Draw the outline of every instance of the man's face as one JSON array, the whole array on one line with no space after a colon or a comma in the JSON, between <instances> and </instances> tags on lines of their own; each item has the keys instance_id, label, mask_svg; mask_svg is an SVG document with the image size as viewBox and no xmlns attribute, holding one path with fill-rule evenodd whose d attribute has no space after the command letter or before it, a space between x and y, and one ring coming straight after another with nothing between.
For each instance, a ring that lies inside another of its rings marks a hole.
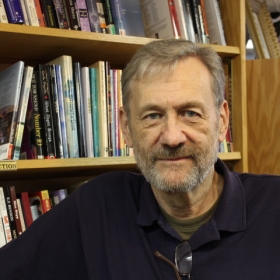
<instances>
[{"instance_id":1,"label":"man's face","mask_svg":"<svg viewBox=\"0 0 280 280\"><path fill-rule=\"evenodd\" d=\"M152 80L135 82L130 102L130 116L128 121L126 113L121 113L122 126L127 144L133 148L137 164L145 177L154 187L167 192L183 192L192 190L203 182L207 176L212 176L215 162L217 158L218 142L223 140L227 124L227 103L222 104L221 112L217 112L212 91L211 77L206 67L197 58L188 58L177 65L174 73L167 78L161 77Z\"/></svg>"}]
</instances>

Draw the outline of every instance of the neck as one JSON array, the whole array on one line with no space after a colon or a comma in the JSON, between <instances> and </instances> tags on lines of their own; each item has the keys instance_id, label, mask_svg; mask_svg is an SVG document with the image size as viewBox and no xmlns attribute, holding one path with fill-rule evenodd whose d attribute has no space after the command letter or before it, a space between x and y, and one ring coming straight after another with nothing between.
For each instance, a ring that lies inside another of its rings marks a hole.
<instances>
[{"instance_id":1,"label":"neck","mask_svg":"<svg viewBox=\"0 0 280 280\"><path fill-rule=\"evenodd\" d=\"M198 186L193 190L189 192L179 193L175 193L165 192L160 190L153 186L152 187L155 197L160 207L163 208L166 213L176 218L183 219L193 218L203 214L210 209L217 200L222 192L223 186L223 177L214 171L206 178L202 185Z\"/></svg>"}]
</instances>

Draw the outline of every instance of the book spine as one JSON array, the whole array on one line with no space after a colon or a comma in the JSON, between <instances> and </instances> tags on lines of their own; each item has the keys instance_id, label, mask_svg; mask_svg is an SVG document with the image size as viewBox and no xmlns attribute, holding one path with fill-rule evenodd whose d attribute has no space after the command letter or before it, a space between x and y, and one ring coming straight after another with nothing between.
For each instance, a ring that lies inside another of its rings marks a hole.
<instances>
[{"instance_id":1,"label":"book spine","mask_svg":"<svg viewBox=\"0 0 280 280\"><path fill-rule=\"evenodd\" d=\"M6 207L8 215L9 222L12 236L13 239L16 239L18 236L15 219L13 211L11 199L9 187L7 186L3 186L3 190L5 199Z\"/></svg>"},{"instance_id":2,"label":"book spine","mask_svg":"<svg viewBox=\"0 0 280 280\"><path fill-rule=\"evenodd\" d=\"M94 153L95 157L100 157L100 142L99 125L98 106L98 97L97 78L97 69L95 68L90 68L90 76L91 96L91 100L92 116L92 120L94 143Z\"/></svg>"},{"instance_id":3,"label":"book spine","mask_svg":"<svg viewBox=\"0 0 280 280\"><path fill-rule=\"evenodd\" d=\"M181 37L181 33L178 19L177 14L176 8L174 2L174 0L167 0L169 5L170 15L172 21L174 36L177 39Z\"/></svg>"},{"instance_id":4,"label":"book spine","mask_svg":"<svg viewBox=\"0 0 280 280\"><path fill-rule=\"evenodd\" d=\"M17 232L17 236L21 235L23 231L22 228L20 219L19 210L17 202L16 191L14 186L10 186L9 188L11 200L12 208L14 216L16 227Z\"/></svg>"},{"instance_id":5,"label":"book spine","mask_svg":"<svg viewBox=\"0 0 280 280\"><path fill-rule=\"evenodd\" d=\"M20 2L21 7L24 19L24 24L26 25L30 25L29 19L27 13L27 9L25 5L25 0L19 0Z\"/></svg>"},{"instance_id":6,"label":"book spine","mask_svg":"<svg viewBox=\"0 0 280 280\"><path fill-rule=\"evenodd\" d=\"M110 0L111 7L113 19L115 24L116 34L121 35L126 35L125 29L122 17L122 13L120 7L119 0Z\"/></svg>"},{"instance_id":7,"label":"book spine","mask_svg":"<svg viewBox=\"0 0 280 280\"><path fill-rule=\"evenodd\" d=\"M91 102L90 89L89 72L89 68L87 67L82 67L81 69L82 85L82 89L84 105L84 114L85 126L86 130L85 130L87 153L87 157L94 157L94 145L93 138L92 119Z\"/></svg>"},{"instance_id":8,"label":"book spine","mask_svg":"<svg viewBox=\"0 0 280 280\"><path fill-rule=\"evenodd\" d=\"M110 69L110 89L111 107L111 133L112 151L112 156L116 156L116 126L115 111L116 102L115 104L115 98L114 85L115 87L114 80L114 73L113 69Z\"/></svg>"},{"instance_id":9,"label":"book spine","mask_svg":"<svg viewBox=\"0 0 280 280\"><path fill-rule=\"evenodd\" d=\"M189 39L186 27L186 23L185 18L184 11L182 3L182 0L174 0L174 2L176 10L179 26L180 27L181 37L188 40Z\"/></svg>"},{"instance_id":10,"label":"book spine","mask_svg":"<svg viewBox=\"0 0 280 280\"><path fill-rule=\"evenodd\" d=\"M37 70L34 70L32 76L31 86L32 106L33 114L35 137L36 158L39 159L44 159L43 145L44 145L43 137L42 116L42 112L40 104L39 91L39 74Z\"/></svg>"},{"instance_id":11,"label":"book spine","mask_svg":"<svg viewBox=\"0 0 280 280\"><path fill-rule=\"evenodd\" d=\"M25 68L24 75L23 84L22 82L21 98L19 108L17 126L15 135L14 148L13 160L19 160L22 141L24 128L25 125L26 115L28 104L30 92L32 76L33 71L33 67L29 66Z\"/></svg>"},{"instance_id":12,"label":"book spine","mask_svg":"<svg viewBox=\"0 0 280 280\"><path fill-rule=\"evenodd\" d=\"M200 0L200 4L201 8L202 19L204 30L204 31L206 38L206 43L209 44L209 31L207 19L205 7L205 0Z\"/></svg>"},{"instance_id":13,"label":"book spine","mask_svg":"<svg viewBox=\"0 0 280 280\"><path fill-rule=\"evenodd\" d=\"M52 28L59 28L58 24L54 7L53 1L51 0L41 0L41 6L45 21L46 26Z\"/></svg>"},{"instance_id":14,"label":"book spine","mask_svg":"<svg viewBox=\"0 0 280 280\"><path fill-rule=\"evenodd\" d=\"M104 6L102 2L98 2L98 1L96 2L98 14L99 20L100 25L101 33L109 33L107 29L107 27L105 19Z\"/></svg>"},{"instance_id":15,"label":"book spine","mask_svg":"<svg viewBox=\"0 0 280 280\"><path fill-rule=\"evenodd\" d=\"M39 21L38 19L35 5L34 0L23 0L25 1L25 5L29 21L29 24L32 26L40 26Z\"/></svg>"},{"instance_id":16,"label":"book spine","mask_svg":"<svg viewBox=\"0 0 280 280\"><path fill-rule=\"evenodd\" d=\"M105 22L106 22L107 33L112 34L116 34L115 26L113 18L112 13L111 7L110 0L102 0L103 7L104 11Z\"/></svg>"},{"instance_id":17,"label":"book spine","mask_svg":"<svg viewBox=\"0 0 280 280\"><path fill-rule=\"evenodd\" d=\"M56 16L59 28L62 29L70 29L70 24L68 15L66 5L65 5L63 0L53 0L55 12L56 12Z\"/></svg>"},{"instance_id":18,"label":"book spine","mask_svg":"<svg viewBox=\"0 0 280 280\"><path fill-rule=\"evenodd\" d=\"M22 231L23 233L26 229L26 227L24 219L22 207L21 202L19 198L15 199L17 200L17 205L18 207L20 220Z\"/></svg>"},{"instance_id":19,"label":"book spine","mask_svg":"<svg viewBox=\"0 0 280 280\"><path fill-rule=\"evenodd\" d=\"M78 11L78 13L80 21L81 30L84 31L91 32L91 28L90 25L88 12L86 2L85 0L76 0Z\"/></svg>"},{"instance_id":20,"label":"book spine","mask_svg":"<svg viewBox=\"0 0 280 280\"><path fill-rule=\"evenodd\" d=\"M34 0L35 7L37 16L39 23L40 27L45 27L46 25L45 26L45 21L43 15L41 6L40 1L41 0Z\"/></svg>"},{"instance_id":21,"label":"book spine","mask_svg":"<svg viewBox=\"0 0 280 280\"><path fill-rule=\"evenodd\" d=\"M28 228L33 222L33 220L30 205L29 199L28 192L22 192L21 194L21 198L20 198L22 206L24 218L26 227Z\"/></svg>"},{"instance_id":22,"label":"book spine","mask_svg":"<svg viewBox=\"0 0 280 280\"><path fill-rule=\"evenodd\" d=\"M195 25L195 30L197 38L197 42L199 43L203 43L202 35L202 31L200 23L200 19L199 15L198 4L196 0L192 0L191 3L193 17L194 27Z\"/></svg>"},{"instance_id":23,"label":"book spine","mask_svg":"<svg viewBox=\"0 0 280 280\"><path fill-rule=\"evenodd\" d=\"M3 222L2 221L2 217L1 206L0 209L0 248L4 246L6 243L5 231Z\"/></svg>"},{"instance_id":24,"label":"book spine","mask_svg":"<svg viewBox=\"0 0 280 280\"><path fill-rule=\"evenodd\" d=\"M44 158L47 159L51 159L56 158L55 143L53 124L52 107L50 94L49 81L49 77L47 71L47 69L45 65L39 64L39 80L40 88L39 90L40 102L42 110L42 116L43 116L42 120L44 145Z\"/></svg>"},{"instance_id":25,"label":"book spine","mask_svg":"<svg viewBox=\"0 0 280 280\"><path fill-rule=\"evenodd\" d=\"M68 11L69 16L70 26L72 30L81 30L80 19L79 21L78 10L77 5L75 0L66 0L66 4Z\"/></svg>"},{"instance_id":26,"label":"book spine","mask_svg":"<svg viewBox=\"0 0 280 280\"><path fill-rule=\"evenodd\" d=\"M51 100L52 114L53 120L54 134L56 153L56 157L59 158L64 158L63 148L62 139L62 135L60 121L59 106L58 101L57 82L56 80L55 65L51 64L53 65L46 65L48 72L50 83L50 94Z\"/></svg>"},{"instance_id":27,"label":"book spine","mask_svg":"<svg viewBox=\"0 0 280 280\"><path fill-rule=\"evenodd\" d=\"M77 121L79 149L79 153L80 157L85 157L87 154L86 143L86 139L85 135L86 135L85 125L85 121L84 114L85 116L84 99L82 86L81 69L81 65L79 62L75 62L74 65L74 77L75 93L75 97L76 111Z\"/></svg>"},{"instance_id":28,"label":"book spine","mask_svg":"<svg viewBox=\"0 0 280 280\"><path fill-rule=\"evenodd\" d=\"M115 127L114 125L115 133L115 148L114 155L116 156L120 156L120 138L119 134L120 130L119 121L119 106L118 87L118 83L121 81L118 81L118 71L117 69L113 69L113 86L114 104L114 117Z\"/></svg>"},{"instance_id":29,"label":"book spine","mask_svg":"<svg viewBox=\"0 0 280 280\"><path fill-rule=\"evenodd\" d=\"M193 41L191 42L196 42L196 37L194 29L194 25L192 17L191 5L190 0L183 0L183 6L185 10L185 16L187 32L189 37L189 40Z\"/></svg>"},{"instance_id":30,"label":"book spine","mask_svg":"<svg viewBox=\"0 0 280 280\"><path fill-rule=\"evenodd\" d=\"M97 9L97 5L96 0L86 0L86 3L89 20L91 32L101 33L99 18Z\"/></svg>"},{"instance_id":31,"label":"book spine","mask_svg":"<svg viewBox=\"0 0 280 280\"><path fill-rule=\"evenodd\" d=\"M39 192L41 193L42 206L43 212L44 213L45 213L50 210L51 210L51 207L49 194L48 190L43 190Z\"/></svg>"},{"instance_id":32,"label":"book spine","mask_svg":"<svg viewBox=\"0 0 280 280\"><path fill-rule=\"evenodd\" d=\"M8 23L8 20L6 11L4 5L3 0L0 0L0 22L3 23Z\"/></svg>"},{"instance_id":33,"label":"book spine","mask_svg":"<svg viewBox=\"0 0 280 280\"><path fill-rule=\"evenodd\" d=\"M8 216L8 212L6 207L5 196L4 192L3 187L0 187L0 200L1 214L1 219L3 224L6 241L6 243L7 243L13 240L11 230Z\"/></svg>"},{"instance_id":34,"label":"book spine","mask_svg":"<svg viewBox=\"0 0 280 280\"><path fill-rule=\"evenodd\" d=\"M21 6L19 0L3 0L9 23L20 24L24 24L24 18Z\"/></svg>"},{"instance_id":35,"label":"book spine","mask_svg":"<svg viewBox=\"0 0 280 280\"><path fill-rule=\"evenodd\" d=\"M61 66L59 65L55 65L56 72L55 70L56 76L57 86L57 90L58 96L57 94L59 110L59 115L61 131L62 140L63 150L63 157L65 158L69 158L68 144L66 126L65 114L64 103L63 90L62 85Z\"/></svg>"}]
</instances>

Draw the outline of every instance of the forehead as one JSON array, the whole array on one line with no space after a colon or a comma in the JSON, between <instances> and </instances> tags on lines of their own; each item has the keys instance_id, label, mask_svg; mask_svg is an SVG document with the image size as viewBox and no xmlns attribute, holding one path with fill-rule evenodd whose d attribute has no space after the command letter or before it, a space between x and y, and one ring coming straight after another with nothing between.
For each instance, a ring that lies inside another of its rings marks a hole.
<instances>
[{"instance_id":1,"label":"forehead","mask_svg":"<svg viewBox=\"0 0 280 280\"><path fill-rule=\"evenodd\" d=\"M147 102L154 99L160 101L163 99L168 99L181 98L185 99L194 97L199 99L200 98L208 101L214 101L212 76L207 68L198 58L191 57L178 62L178 63L172 72L158 75L154 74L152 75L145 75L143 79L138 81L134 81L131 101L142 102Z\"/></svg>"}]
</instances>

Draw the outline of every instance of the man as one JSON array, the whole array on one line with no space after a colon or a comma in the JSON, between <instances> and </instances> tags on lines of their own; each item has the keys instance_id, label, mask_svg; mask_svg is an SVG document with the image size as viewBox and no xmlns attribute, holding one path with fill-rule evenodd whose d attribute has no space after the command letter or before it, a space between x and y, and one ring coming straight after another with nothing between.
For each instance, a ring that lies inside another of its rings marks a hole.
<instances>
[{"instance_id":1,"label":"man","mask_svg":"<svg viewBox=\"0 0 280 280\"><path fill-rule=\"evenodd\" d=\"M120 109L121 126L127 144L134 149L136 161L143 175L126 172L116 172L102 175L85 184L58 205L37 220L18 238L0 249L0 279L102 279L133 280L154 279L227 279L280 279L280 242L278 236L280 231L279 214L280 178L273 176L261 176L229 172L224 163L217 158L218 144L223 141L228 127L229 112L227 103L224 99L224 89L225 79L220 58L213 50L184 40L158 40L145 46L137 52L123 72L122 80L123 100L124 107Z\"/></svg>"}]
</instances>

